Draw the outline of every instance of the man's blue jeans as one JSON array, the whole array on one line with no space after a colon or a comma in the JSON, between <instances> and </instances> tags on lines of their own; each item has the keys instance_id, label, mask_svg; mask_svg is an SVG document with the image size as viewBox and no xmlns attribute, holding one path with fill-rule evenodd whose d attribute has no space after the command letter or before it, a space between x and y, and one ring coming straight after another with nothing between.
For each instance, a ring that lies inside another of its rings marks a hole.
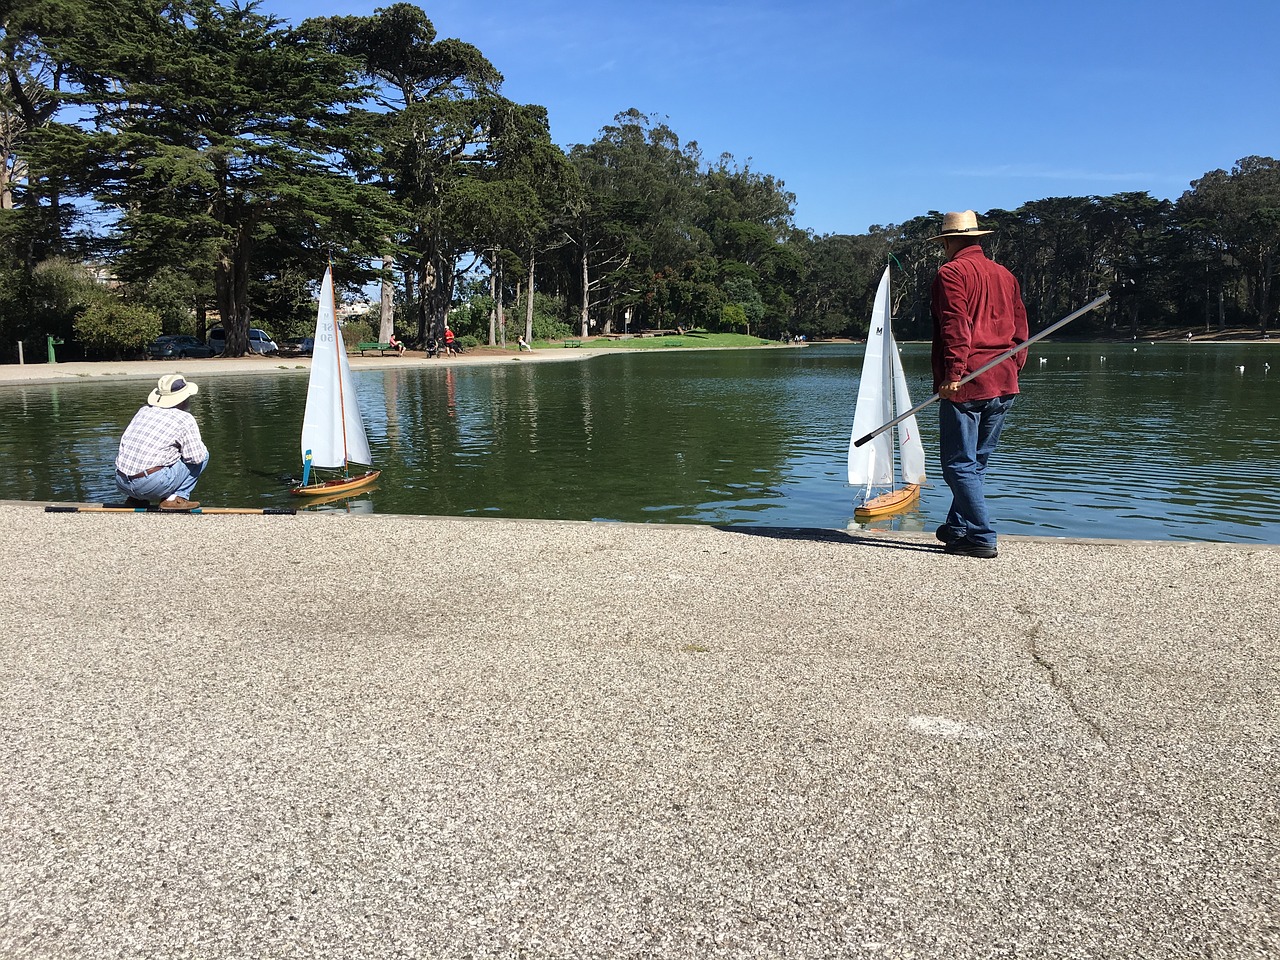
<instances>
[{"instance_id":1,"label":"man's blue jeans","mask_svg":"<svg viewBox=\"0 0 1280 960\"><path fill-rule=\"evenodd\" d=\"M128 480L116 472L116 487L124 495L154 502L159 502L175 495L189 500L199 478L208 464L208 459L198 464L189 464L179 459L165 469L150 475L133 480Z\"/></svg>"},{"instance_id":2,"label":"man's blue jeans","mask_svg":"<svg viewBox=\"0 0 1280 960\"><path fill-rule=\"evenodd\" d=\"M945 523L956 535L967 537L971 542L996 547L996 535L990 524L983 489L988 460L997 447L1006 416L1017 395L1011 394L990 399L964 402L941 401L939 414L940 454L943 477L952 493L952 503Z\"/></svg>"}]
</instances>

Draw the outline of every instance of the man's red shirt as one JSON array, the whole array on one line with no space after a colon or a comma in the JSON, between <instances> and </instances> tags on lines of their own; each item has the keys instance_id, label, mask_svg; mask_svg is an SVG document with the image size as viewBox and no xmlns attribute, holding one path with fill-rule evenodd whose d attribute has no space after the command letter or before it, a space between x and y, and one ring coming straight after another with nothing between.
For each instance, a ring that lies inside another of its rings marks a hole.
<instances>
[{"instance_id":1,"label":"man's red shirt","mask_svg":"<svg viewBox=\"0 0 1280 960\"><path fill-rule=\"evenodd\" d=\"M958 381L1004 352L1027 340L1029 335L1027 317L1018 281L1007 269L988 258L980 245L974 244L963 248L940 268L933 282L931 295L934 324L932 359L935 392L944 384ZM999 364L963 386L953 400L960 402L1019 393L1018 374L1026 361L1028 352L1024 351Z\"/></svg>"}]
</instances>

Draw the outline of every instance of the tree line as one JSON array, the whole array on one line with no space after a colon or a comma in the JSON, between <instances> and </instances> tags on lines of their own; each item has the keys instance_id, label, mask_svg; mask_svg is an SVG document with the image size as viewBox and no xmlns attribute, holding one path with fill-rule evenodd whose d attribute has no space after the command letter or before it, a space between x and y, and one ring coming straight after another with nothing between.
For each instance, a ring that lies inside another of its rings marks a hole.
<instances>
[{"instance_id":1,"label":"tree line","mask_svg":"<svg viewBox=\"0 0 1280 960\"><path fill-rule=\"evenodd\" d=\"M711 161L658 118L628 109L603 127L594 142L563 149L552 141L546 108L504 98L501 72L472 44L440 36L420 7L398 2L367 16L320 17L293 26L262 12L259 4L194 0L1 0L0 19L0 342L41 341L48 335L76 343L90 357L135 350L161 332L203 333L215 318L225 328L228 355L247 353L249 326L264 326L278 337L310 332L314 284L328 261L349 292L379 285L382 299L371 320L379 339L439 336L447 320L484 343L501 342L513 327L527 337L697 326L765 335L862 336L879 272L893 262L899 337L927 337L929 288L937 262L938 211L860 234L815 235L794 225L795 198L782 181L726 154ZM982 214L988 250L1021 278L1033 323L1042 326L1125 279L1124 293L1080 328L1139 331L1194 324L1268 327L1277 310L1270 286L1280 237L1280 164L1251 156L1196 180L1176 203L1141 193L1041 200Z\"/></svg>"}]
</instances>

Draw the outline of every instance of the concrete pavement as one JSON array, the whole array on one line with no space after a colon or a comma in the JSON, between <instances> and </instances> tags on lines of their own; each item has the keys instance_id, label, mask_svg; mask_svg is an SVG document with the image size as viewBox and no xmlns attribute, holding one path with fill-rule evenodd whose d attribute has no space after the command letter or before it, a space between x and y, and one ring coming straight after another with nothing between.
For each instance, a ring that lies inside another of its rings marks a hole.
<instances>
[{"instance_id":1,"label":"concrete pavement","mask_svg":"<svg viewBox=\"0 0 1280 960\"><path fill-rule=\"evenodd\" d=\"M1003 537L997 561L948 557L917 536L368 515L240 516L45 514L32 505L0 504L0 722L0 888L5 904L2 957L1034 957L1255 958L1280 956L1276 583L1280 582L1280 547L1045 541Z\"/></svg>"}]
</instances>

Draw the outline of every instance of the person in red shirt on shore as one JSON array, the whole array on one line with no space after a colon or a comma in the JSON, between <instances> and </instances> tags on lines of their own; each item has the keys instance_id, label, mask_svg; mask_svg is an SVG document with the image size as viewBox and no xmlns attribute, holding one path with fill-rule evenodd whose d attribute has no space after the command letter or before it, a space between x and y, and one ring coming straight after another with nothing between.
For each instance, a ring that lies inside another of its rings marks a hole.
<instances>
[{"instance_id":1,"label":"person in red shirt on shore","mask_svg":"<svg viewBox=\"0 0 1280 960\"><path fill-rule=\"evenodd\" d=\"M931 305L933 318L932 365L935 390L939 396L939 444L942 474L953 496L945 522L935 532L947 553L989 559L997 556L997 537L989 519L983 486L988 462L998 444L1006 416L1019 391L1019 373L1028 358L1024 350L963 385L959 382L968 374L1028 339L1028 321L1019 283L1006 268L988 259L977 239L994 231L980 229L974 210L945 214L941 234L929 239L942 241L945 259L932 284Z\"/></svg>"}]
</instances>

